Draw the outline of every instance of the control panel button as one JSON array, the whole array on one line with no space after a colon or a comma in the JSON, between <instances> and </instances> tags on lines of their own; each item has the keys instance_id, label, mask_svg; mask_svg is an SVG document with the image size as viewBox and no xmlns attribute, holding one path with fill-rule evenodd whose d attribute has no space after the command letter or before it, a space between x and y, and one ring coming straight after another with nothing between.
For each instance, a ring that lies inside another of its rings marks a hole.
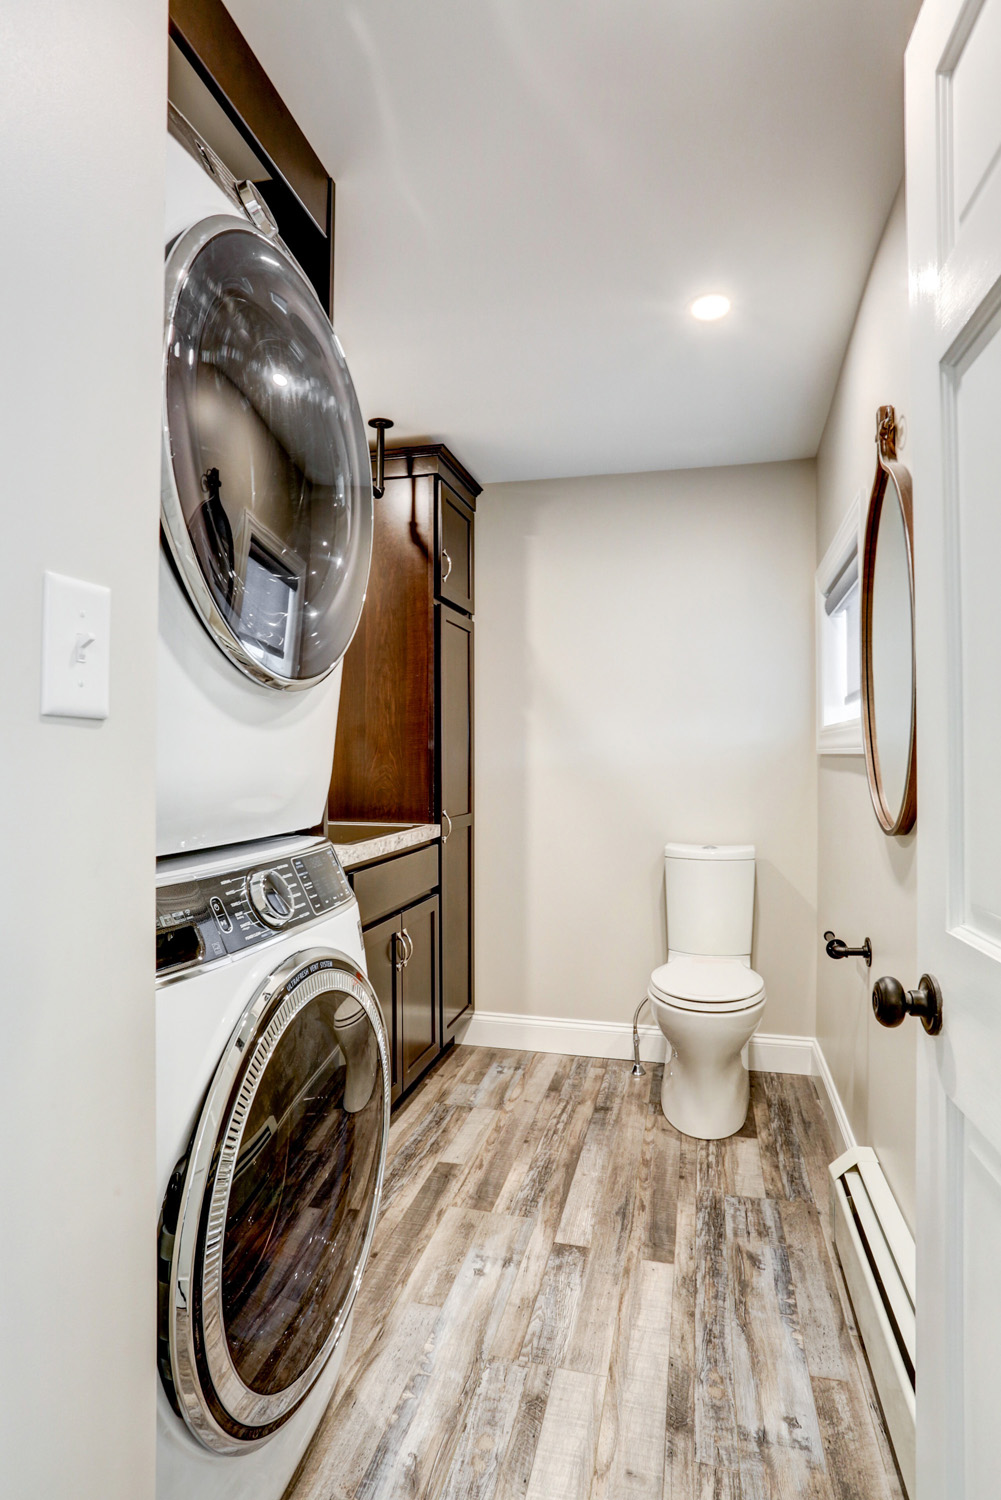
<instances>
[{"instance_id":1,"label":"control panel button","mask_svg":"<svg viewBox=\"0 0 1001 1500\"><path fill-rule=\"evenodd\" d=\"M232 922L223 903L219 897L211 897L210 906L223 933L228 934L232 932Z\"/></svg>"},{"instance_id":2,"label":"control panel button","mask_svg":"<svg viewBox=\"0 0 1001 1500\"><path fill-rule=\"evenodd\" d=\"M275 869L254 873L249 881L248 894L250 904L255 914L267 925L273 928L281 928L289 922L294 914L295 905L293 893L287 880Z\"/></svg>"},{"instance_id":3,"label":"control panel button","mask_svg":"<svg viewBox=\"0 0 1001 1500\"><path fill-rule=\"evenodd\" d=\"M308 865L301 857L297 857L292 860L293 867L298 877L312 912L317 913L323 910L317 890Z\"/></svg>"}]
</instances>

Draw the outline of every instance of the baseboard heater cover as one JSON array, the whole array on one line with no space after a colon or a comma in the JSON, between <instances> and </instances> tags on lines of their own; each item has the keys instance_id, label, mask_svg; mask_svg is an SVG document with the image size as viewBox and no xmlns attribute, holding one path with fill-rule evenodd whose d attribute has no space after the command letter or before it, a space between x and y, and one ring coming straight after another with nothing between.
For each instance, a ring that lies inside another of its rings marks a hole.
<instances>
[{"instance_id":1,"label":"baseboard heater cover","mask_svg":"<svg viewBox=\"0 0 1001 1500\"><path fill-rule=\"evenodd\" d=\"M855 1146L831 1164L832 1191L831 1198L832 1231L853 1308L903 1482L910 1500L915 1496L915 1244L894 1198L873 1149Z\"/></svg>"}]
</instances>

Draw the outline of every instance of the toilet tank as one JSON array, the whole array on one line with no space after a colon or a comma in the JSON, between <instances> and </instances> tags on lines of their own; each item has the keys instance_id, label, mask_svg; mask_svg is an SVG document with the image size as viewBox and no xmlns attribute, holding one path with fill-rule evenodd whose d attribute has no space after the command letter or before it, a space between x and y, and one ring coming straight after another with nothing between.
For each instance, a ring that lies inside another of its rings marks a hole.
<instances>
[{"instance_id":1,"label":"toilet tank","mask_svg":"<svg viewBox=\"0 0 1001 1500\"><path fill-rule=\"evenodd\" d=\"M755 857L754 845L715 846L668 843L665 847L665 868L668 945L669 955L681 954L750 958L752 936Z\"/></svg>"}]
</instances>

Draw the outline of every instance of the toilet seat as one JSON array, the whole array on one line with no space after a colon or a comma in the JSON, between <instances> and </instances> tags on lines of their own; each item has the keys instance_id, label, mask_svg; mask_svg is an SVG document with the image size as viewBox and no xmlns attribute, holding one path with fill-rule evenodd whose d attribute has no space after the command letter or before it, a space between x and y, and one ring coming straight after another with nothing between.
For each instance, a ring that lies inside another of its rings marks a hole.
<instances>
[{"instance_id":1,"label":"toilet seat","mask_svg":"<svg viewBox=\"0 0 1001 1500\"><path fill-rule=\"evenodd\" d=\"M759 974L736 958L686 956L672 959L652 973L648 990L649 998L680 1010L731 1013L753 1008L764 1000L764 982Z\"/></svg>"}]
</instances>

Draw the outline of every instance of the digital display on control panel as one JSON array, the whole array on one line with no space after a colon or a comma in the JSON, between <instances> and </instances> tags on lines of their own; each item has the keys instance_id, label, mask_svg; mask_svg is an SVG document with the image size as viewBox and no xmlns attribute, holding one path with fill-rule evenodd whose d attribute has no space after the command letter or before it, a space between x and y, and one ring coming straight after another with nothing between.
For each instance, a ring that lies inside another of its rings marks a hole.
<instances>
[{"instance_id":1,"label":"digital display on control panel","mask_svg":"<svg viewBox=\"0 0 1001 1500\"><path fill-rule=\"evenodd\" d=\"M319 859L309 855L293 857L291 863L313 912L317 914L325 913L351 897L351 888L336 856L331 848L332 859Z\"/></svg>"},{"instance_id":2,"label":"digital display on control panel","mask_svg":"<svg viewBox=\"0 0 1001 1500\"><path fill-rule=\"evenodd\" d=\"M156 926L156 968L158 976L208 963L252 946L272 936L287 933L353 899L352 890L331 844L322 844L292 857L158 888ZM262 919L254 907L250 892L254 876L276 874L291 899L292 910L279 927Z\"/></svg>"}]
</instances>

